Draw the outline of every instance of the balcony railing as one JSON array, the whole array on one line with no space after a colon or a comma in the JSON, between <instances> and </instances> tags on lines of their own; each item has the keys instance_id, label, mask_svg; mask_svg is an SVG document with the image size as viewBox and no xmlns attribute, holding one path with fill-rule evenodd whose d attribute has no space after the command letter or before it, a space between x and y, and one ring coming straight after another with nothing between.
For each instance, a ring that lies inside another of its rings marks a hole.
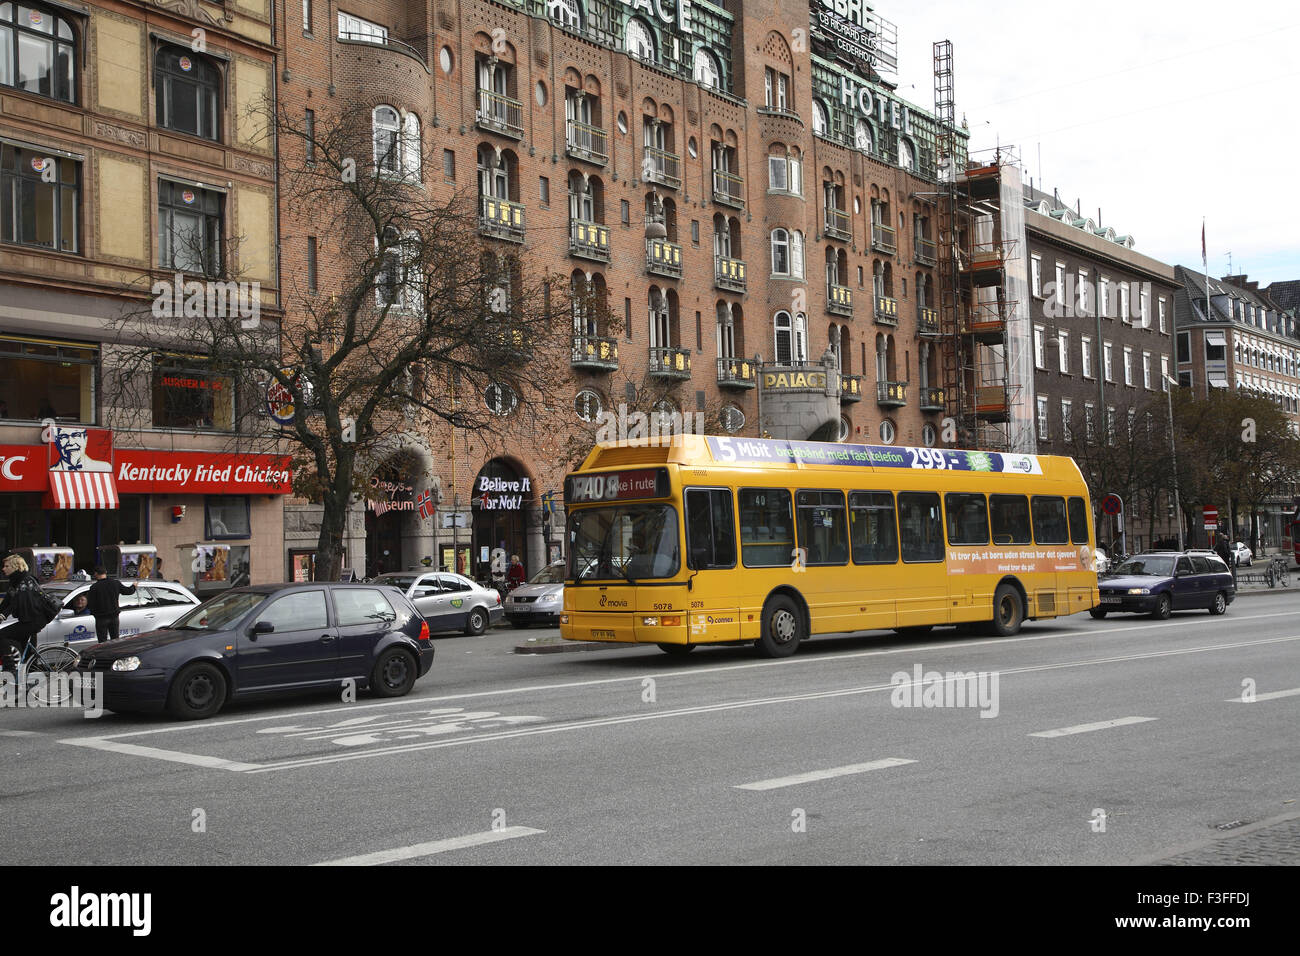
<instances>
[{"instance_id":1,"label":"balcony railing","mask_svg":"<svg viewBox=\"0 0 1300 956\"><path fill-rule=\"evenodd\" d=\"M921 391L920 407L922 411L932 412L935 411L943 411L945 406L944 399L944 389L937 387L923 387Z\"/></svg>"},{"instance_id":2,"label":"balcony railing","mask_svg":"<svg viewBox=\"0 0 1300 956\"><path fill-rule=\"evenodd\" d=\"M518 100L486 89L479 89L476 123L481 128L517 139L523 138L522 115L522 103Z\"/></svg>"},{"instance_id":3,"label":"balcony railing","mask_svg":"<svg viewBox=\"0 0 1300 956\"><path fill-rule=\"evenodd\" d=\"M915 247L915 260L920 264L934 267L937 263L937 256L936 245L934 241L918 236L914 239Z\"/></svg>"},{"instance_id":4,"label":"balcony railing","mask_svg":"<svg viewBox=\"0 0 1300 956\"><path fill-rule=\"evenodd\" d=\"M618 369L618 341L613 338L577 334L572 338L572 367L602 371L612 371Z\"/></svg>"},{"instance_id":5,"label":"balcony railing","mask_svg":"<svg viewBox=\"0 0 1300 956\"><path fill-rule=\"evenodd\" d=\"M872 247L878 251L888 254L895 254L897 250L896 231L890 226L877 222L872 222Z\"/></svg>"},{"instance_id":6,"label":"balcony railing","mask_svg":"<svg viewBox=\"0 0 1300 956\"><path fill-rule=\"evenodd\" d=\"M665 239L650 238L646 239L646 270L651 274L674 278L680 278L682 274L682 248L679 244L671 242Z\"/></svg>"},{"instance_id":7,"label":"balcony railing","mask_svg":"<svg viewBox=\"0 0 1300 956\"><path fill-rule=\"evenodd\" d=\"M496 197L480 196L479 229L485 235L514 242L523 242L525 233L524 218L524 205Z\"/></svg>"},{"instance_id":8,"label":"balcony railing","mask_svg":"<svg viewBox=\"0 0 1300 956\"><path fill-rule=\"evenodd\" d=\"M879 381L877 392L877 403L884 407L899 407L906 404L905 390L907 382Z\"/></svg>"},{"instance_id":9,"label":"balcony railing","mask_svg":"<svg viewBox=\"0 0 1300 956\"><path fill-rule=\"evenodd\" d=\"M650 352L649 373L653 376L664 378L684 380L691 378L691 354L689 349L666 347L651 347Z\"/></svg>"},{"instance_id":10,"label":"balcony railing","mask_svg":"<svg viewBox=\"0 0 1300 956\"><path fill-rule=\"evenodd\" d=\"M746 292L745 261L722 256L715 256L715 284L717 288L738 292Z\"/></svg>"},{"instance_id":11,"label":"balcony railing","mask_svg":"<svg viewBox=\"0 0 1300 956\"><path fill-rule=\"evenodd\" d=\"M570 119L567 123L566 142L566 151L569 156L601 166L605 165L608 160L607 135L604 130Z\"/></svg>"},{"instance_id":12,"label":"balcony railing","mask_svg":"<svg viewBox=\"0 0 1300 956\"><path fill-rule=\"evenodd\" d=\"M742 177L720 169L713 169L713 200L718 203L740 209L744 209L743 189L744 181Z\"/></svg>"},{"instance_id":13,"label":"balcony railing","mask_svg":"<svg viewBox=\"0 0 1300 956\"><path fill-rule=\"evenodd\" d=\"M846 211L828 207L824 210L825 220L825 235L830 238L845 241L852 241L852 235L850 219Z\"/></svg>"},{"instance_id":14,"label":"balcony railing","mask_svg":"<svg viewBox=\"0 0 1300 956\"><path fill-rule=\"evenodd\" d=\"M827 288L827 311L832 314L848 317L853 316L852 291L847 287L828 281Z\"/></svg>"},{"instance_id":15,"label":"balcony railing","mask_svg":"<svg viewBox=\"0 0 1300 956\"><path fill-rule=\"evenodd\" d=\"M918 328L918 334L922 336L935 336L940 334L938 310L924 306L918 306L917 312Z\"/></svg>"},{"instance_id":16,"label":"balcony railing","mask_svg":"<svg viewBox=\"0 0 1300 956\"><path fill-rule=\"evenodd\" d=\"M756 366L749 359L726 357L717 359L717 380L719 387L742 389L751 389L757 386Z\"/></svg>"},{"instance_id":17,"label":"balcony railing","mask_svg":"<svg viewBox=\"0 0 1300 956\"><path fill-rule=\"evenodd\" d=\"M862 375L855 375L841 374L840 378L841 384L841 390L840 399L841 403L854 403L862 401Z\"/></svg>"},{"instance_id":18,"label":"balcony railing","mask_svg":"<svg viewBox=\"0 0 1300 956\"><path fill-rule=\"evenodd\" d=\"M877 294L875 303L874 316L876 324L888 326L898 326L898 302L895 298Z\"/></svg>"},{"instance_id":19,"label":"balcony railing","mask_svg":"<svg viewBox=\"0 0 1300 956\"><path fill-rule=\"evenodd\" d=\"M338 33L338 39L347 42L364 43L384 47L398 51L417 60L423 64L426 63L424 54L414 46L409 43L386 36L376 36L370 33L343 30Z\"/></svg>"},{"instance_id":20,"label":"balcony railing","mask_svg":"<svg viewBox=\"0 0 1300 956\"><path fill-rule=\"evenodd\" d=\"M610 236L608 226L579 219L571 219L569 250L575 256L606 262L610 261Z\"/></svg>"},{"instance_id":21,"label":"balcony railing","mask_svg":"<svg viewBox=\"0 0 1300 956\"><path fill-rule=\"evenodd\" d=\"M645 165L646 173L645 177L646 181L660 184L670 188L677 189L681 187L680 170L680 156L654 147L647 146L643 148L645 157L648 161Z\"/></svg>"}]
</instances>

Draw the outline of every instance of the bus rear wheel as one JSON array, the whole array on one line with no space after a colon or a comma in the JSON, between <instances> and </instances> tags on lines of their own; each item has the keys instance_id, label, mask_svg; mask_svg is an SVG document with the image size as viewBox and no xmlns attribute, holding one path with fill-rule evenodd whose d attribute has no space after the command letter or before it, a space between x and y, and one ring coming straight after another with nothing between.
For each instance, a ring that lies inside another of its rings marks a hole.
<instances>
[{"instance_id":1,"label":"bus rear wheel","mask_svg":"<svg viewBox=\"0 0 1300 956\"><path fill-rule=\"evenodd\" d=\"M762 635L756 645L766 657L777 658L786 657L794 654L805 635L802 614L790 598L782 596L771 600L764 609Z\"/></svg>"},{"instance_id":2,"label":"bus rear wheel","mask_svg":"<svg viewBox=\"0 0 1300 956\"><path fill-rule=\"evenodd\" d=\"M1024 605L1019 590L1010 584L1003 584L998 587L995 593L993 604L993 618L991 624L992 634L1002 637L1018 634L1024 619Z\"/></svg>"}]
</instances>

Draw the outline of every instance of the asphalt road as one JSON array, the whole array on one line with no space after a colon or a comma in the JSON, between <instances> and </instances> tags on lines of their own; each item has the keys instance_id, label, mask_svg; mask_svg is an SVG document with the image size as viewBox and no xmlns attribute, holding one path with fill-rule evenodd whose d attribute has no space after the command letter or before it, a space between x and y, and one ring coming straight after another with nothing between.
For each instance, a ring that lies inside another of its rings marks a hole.
<instances>
[{"instance_id":1,"label":"asphalt road","mask_svg":"<svg viewBox=\"0 0 1300 956\"><path fill-rule=\"evenodd\" d=\"M434 669L404 700L344 703L333 693L230 708L214 720L195 724L109 714L91 721L72 711L0 710L0 843L10 864L302 864L352 860L408 864L781 863L1039 863L1228 862L1233 853L1263 855L1259 862L1300 862L1300 762L1294 730L1300 722L1300 597L1290 591L1242 596L1221 619L1191 611L1164 622L1128 616L1031 623L1014 639L962 637L948 628L907 640L887 633L817 639L789 660L767 662L745 648L704 649L675 660L650 647L533 656L512 653L524 634L501 628L481 637L439 638ZM986 696L959 706L924 706L927 672L982 674Z\"/></svg>"}]
</instances>

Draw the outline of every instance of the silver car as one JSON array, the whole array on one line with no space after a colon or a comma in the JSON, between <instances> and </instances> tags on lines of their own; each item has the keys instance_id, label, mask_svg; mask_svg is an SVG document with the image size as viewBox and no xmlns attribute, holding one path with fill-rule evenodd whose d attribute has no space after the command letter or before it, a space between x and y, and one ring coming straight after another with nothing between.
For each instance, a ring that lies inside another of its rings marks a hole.
<instances>
[{"instance_id":1,"label":"silver car","mask_svg":"<svg viewBox=\"0 0 1300 956\"><path fill-rule=\"evenodd\" d=\"M549 566L536 573L527 583L510 592L505 603L505 616L514 627L525 627L534 622L557 624L563 608L563 593L566 565L561 562Z\"/></svg>"},{"instance_id":2,"label":"silver car","mask_svg":"<svg viewBox=\"0 0 1300 956\"><path fill-rule=\"evenodd\" d=\"M137 583L136 593L119 595L119 638L168 626L200 601L194 594L182 585L161 580L148 580L124 584ZM60 614L39 633L38 644L70 642L75 645L96 642L95 620L84 608L84 602L78 600L85 597L92 582L65 581L46 584L41 588L61 605ZM11 618L0 623L0 641L4 640L6 630L13 622Z\"/></svg>"},{"instance_id":3,"label":"silver car","mask_svg":"<svg viewBox=\"0 0 1300 956\"><path fill-rule=\"evenodd\" d=\"M384 573L375 578L375 583L395 587L411 600L427 622L431 631L461 631L470 636L482 634L488 627L502 620L503 611L499 595L495 590L484 588L462 575L446 572L413 571Z\"/></svg>"}]
</instances>

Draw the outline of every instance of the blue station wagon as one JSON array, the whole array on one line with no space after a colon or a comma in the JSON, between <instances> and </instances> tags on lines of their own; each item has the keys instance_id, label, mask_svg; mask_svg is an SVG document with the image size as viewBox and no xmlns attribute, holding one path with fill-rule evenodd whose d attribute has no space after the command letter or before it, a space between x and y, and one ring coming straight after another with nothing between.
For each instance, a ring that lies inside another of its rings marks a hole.
<instances>
[{"instance_id":1,"label":"blue station wagon","mask_svg":"<svg viewBox=\"0 0 1300 956\"><path fill-rule=\"evenodd\" d=\"M1159 619L1167 619L1174 610L1205 609L1216 615L1223 614L1235 597L1236 585L1230 570L1215 553L1207 551L1160 551L1134 555L1099 579L1100 605L1089 612L1095 618L1104 618L1109 612L1143 612Z\"/></svg>"}]
</instances>

